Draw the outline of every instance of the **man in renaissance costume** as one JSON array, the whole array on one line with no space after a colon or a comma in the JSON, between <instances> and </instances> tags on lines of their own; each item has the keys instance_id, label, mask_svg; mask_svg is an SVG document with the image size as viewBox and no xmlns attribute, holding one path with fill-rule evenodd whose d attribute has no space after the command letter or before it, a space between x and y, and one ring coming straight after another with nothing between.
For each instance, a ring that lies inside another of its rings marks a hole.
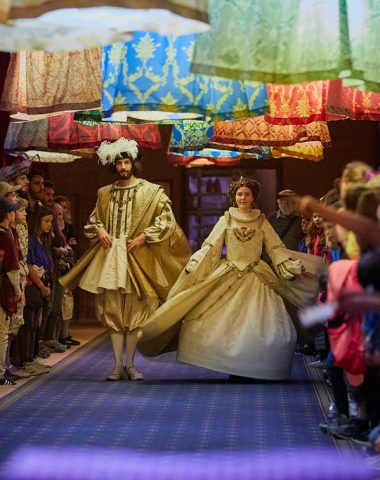
<instances>
[{"instance_id":1,"label":"man in renaissance costume","mask_svg":"<svg viewBox=\"0 0 380 480\"><path fill-rule=\"evenodd\" d=\"M69 273L60 279L63 286L70 289L78 285L83 289L96 294L95 307L98 319L109 328L115 361L113 370L107 380L143 380L143 374L134 366L134 358L139 335L139 327L158 307L164 301L169 290L177 278L188 258L189 252L186 239L177 225L171 208L171 204L162 187L140 178L141 166L137 142L122 138L113 143L103 142L97 152L101 163L109 166L117 176L117 182L99 189L96 206L84 230L85 236L96 241ZM126 346L126 362L124 363L124 346Z\"/></svg>"}]
</instances>

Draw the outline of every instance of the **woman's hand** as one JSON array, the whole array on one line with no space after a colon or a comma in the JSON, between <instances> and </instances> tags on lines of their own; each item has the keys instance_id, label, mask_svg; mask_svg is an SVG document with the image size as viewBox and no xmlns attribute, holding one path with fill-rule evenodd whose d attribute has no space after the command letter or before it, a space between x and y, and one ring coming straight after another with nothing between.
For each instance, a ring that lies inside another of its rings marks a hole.
<instances>
[{"instance_id":1,"label":"woman's hand","mask_svg":"<svg viewBox=\"0 0 380 480\"><path fill-rule=\"evenodd\" d=\"M108 233L102 226L97 232L100 243L101 244L103 248L111 248L112 244L112 238Z\"/></svg>"},{"instance_id":2,"label":"woman's hand","mask_svg":"<svg viewBox=\"0 0 380 480\"><path fill-rule=\"evenodd\" d=\"M25 304L25 298L23 293L21 291L19 294L18 292L15 296L16 303Z\"/></svg>"},{"instance_id":3,"label":"woman's hand","mask_svg":"<svg viewBox=\"0 0 380 480\"><path fill-rule=\"evenodd\" d=\"M306 271L302 272L299 276L299 278L310 279L312 279L314 276L315 275L310 272L307 272Z\"/></svg>"},{"instance_id":4,"label":"woman's hand","mask_svg":"<svg viewBox=\"0 0 380 480\"><path fill-rule=\"evenodd\" d=\"M130 241L129 239L127 245L127 250L130 251L141 246L141 245L145 243L145 235L146 234L142 233Z\"/></svg>"},{"instance_id":5,"label":"woman's hand","mask_svg":"<svg viewBox=\"0 0 380 480\"><path fill-rule=\"evenodd\" d=\"M67 255L69 251L69 248L65 247L57 247L56 246L55 251L58 255L63 256Z\"/></svg>"},{"instance_id":6,"label":"woman's hand","mask_svg":"<svg viewBox=\"0 0 380 480\"><path fill-rule=\"evenodd\" d=\"M43 285L40 289L42 296L45 298L49 296L51 292L50 288L47 286Z\"/></svg>"}]
</instances>

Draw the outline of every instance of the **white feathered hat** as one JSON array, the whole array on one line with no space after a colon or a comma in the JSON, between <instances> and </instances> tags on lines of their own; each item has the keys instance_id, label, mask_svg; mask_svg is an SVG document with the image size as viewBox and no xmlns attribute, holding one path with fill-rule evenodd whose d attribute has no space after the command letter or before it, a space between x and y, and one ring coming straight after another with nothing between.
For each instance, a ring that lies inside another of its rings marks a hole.
<instances>
[{"instance_id":1,"label":"white feathered hat","mask_svg":"<svg viewBox=\"0 0 380 480\"><path fill-rule=\"evenodd\" d=\"M121 153L126 153L131 159L135 160L138 155L138 143L134 140L129 140L124 137L120 137L117 141L113 142L103 141L96 152L102 165L112 164L118 159L123 158Z\"/></svg>"}]
</instances>

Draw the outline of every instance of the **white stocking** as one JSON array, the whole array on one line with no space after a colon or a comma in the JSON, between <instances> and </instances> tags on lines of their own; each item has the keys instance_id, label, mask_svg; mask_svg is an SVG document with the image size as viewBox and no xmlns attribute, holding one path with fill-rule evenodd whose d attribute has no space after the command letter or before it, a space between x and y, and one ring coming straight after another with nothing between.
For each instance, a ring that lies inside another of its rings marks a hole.
<instances>
[{"instance_id":1,"label":"white stocking","mask_svg":"<svg viewBox=\"0 0 380 480\"><path fill-rule=\"evenodd\" d=\"M138 336L139 330L137 329L132 330L134 331L127 332L126 337L127 359L126 363L126 367L127 369L132 366L134 365L134 358L136 350L139 337Z\"/></svg>"},{"instance_id":2,"label":"white stocking","mask_svg":"<svg viewBox=\"0 0 380 480\"><path fill-rule=\"evenodd\" d=\"M123 358L124 338L124 334L125 333L121 332L110 331L110 336L112 344L115 363L115 368L119 368L122 369L123 367Z\"/></svg>"}]
</instances>

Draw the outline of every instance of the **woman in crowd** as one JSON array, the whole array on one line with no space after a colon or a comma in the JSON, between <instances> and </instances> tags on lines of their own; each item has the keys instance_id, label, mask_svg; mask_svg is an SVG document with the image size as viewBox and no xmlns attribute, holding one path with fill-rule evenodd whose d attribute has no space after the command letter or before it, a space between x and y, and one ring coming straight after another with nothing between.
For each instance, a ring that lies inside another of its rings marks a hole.
<instances>
[{"instance_id":1,"label":"woman in crowd","mask_svg":"<svg viewBox=\"0 0 380 480\"><path fill-rule=\"evenodd\" d=\"M281 296L285 297L298 307L315 296L316 281L303 273L304 269L314 272L322 265L321 259L287 250L263 214L253 207L260 190L260 185L254 180L241 177L229 186L229 195L232 206L219 220L199 251L192 256L170 293L167 302L154 313L143 327L142 350L144 343L173 331L176 324L182 320L178 349L178 359L184 362L235 375L260 379L283 380L289 377L296 340L296 333ZM260 258L264 244L276 273ZM226 258L221 258L224 244L226 248Z\"/></svg>"},{"instance_id":2,"label":"woman in crowd","mask_svg":"<svg viewBox=\"0 0 380 480\"><path fill-rule=\"evenodd\" d=\"M44 335L44 341L45 345L58 353L62 353L66 350L67 346L64 342L60 343L61 333L61 329L63 328L62 309L64 294L64 289L58 281L59 277L65 274L72 268L74 261L73 250L68 244L65 237L62 232L64 226L63 215L63 209L60 204L54 203L52 207L53 217L52 242L52 254L54 266L53 273L53 286L51 311L47 319Z\"/></svg>"},{"instance_id":3,"label":"woman in crowd","mask_svg":"<svg viewBox=\"0 0 380 480\"><path fill-rule=\"evenodd\" d=\"M74 235L74 229L72 224L71 211L71 207L69 199L63 195L59 195L54 198L55 203L57 203L63 208L62 222L60 226L60 229L65 237L68 244L73 248L75 248L77 244L77 241Z\"/></svg>"},{"instance_id":4,"label":"woman in crowd","mask_svg":"<svg viewBox=\"0 0 380 480\"><path fill-rule=\"evenodd\" d=\"M24 325L20 328L19 335L21 346L21 359L25 370L32 374L43 373L47 373L48 369L40 365L36 358L38 353L39 337L39 323L40 313L45 301L51 296L53 262L51 254L51 240L53 220L53 214L50 208L43 206L37 205L28 219L29 232L27 264L29 269L27 283L25 291Z\"/></svg>"}]
</instances>

